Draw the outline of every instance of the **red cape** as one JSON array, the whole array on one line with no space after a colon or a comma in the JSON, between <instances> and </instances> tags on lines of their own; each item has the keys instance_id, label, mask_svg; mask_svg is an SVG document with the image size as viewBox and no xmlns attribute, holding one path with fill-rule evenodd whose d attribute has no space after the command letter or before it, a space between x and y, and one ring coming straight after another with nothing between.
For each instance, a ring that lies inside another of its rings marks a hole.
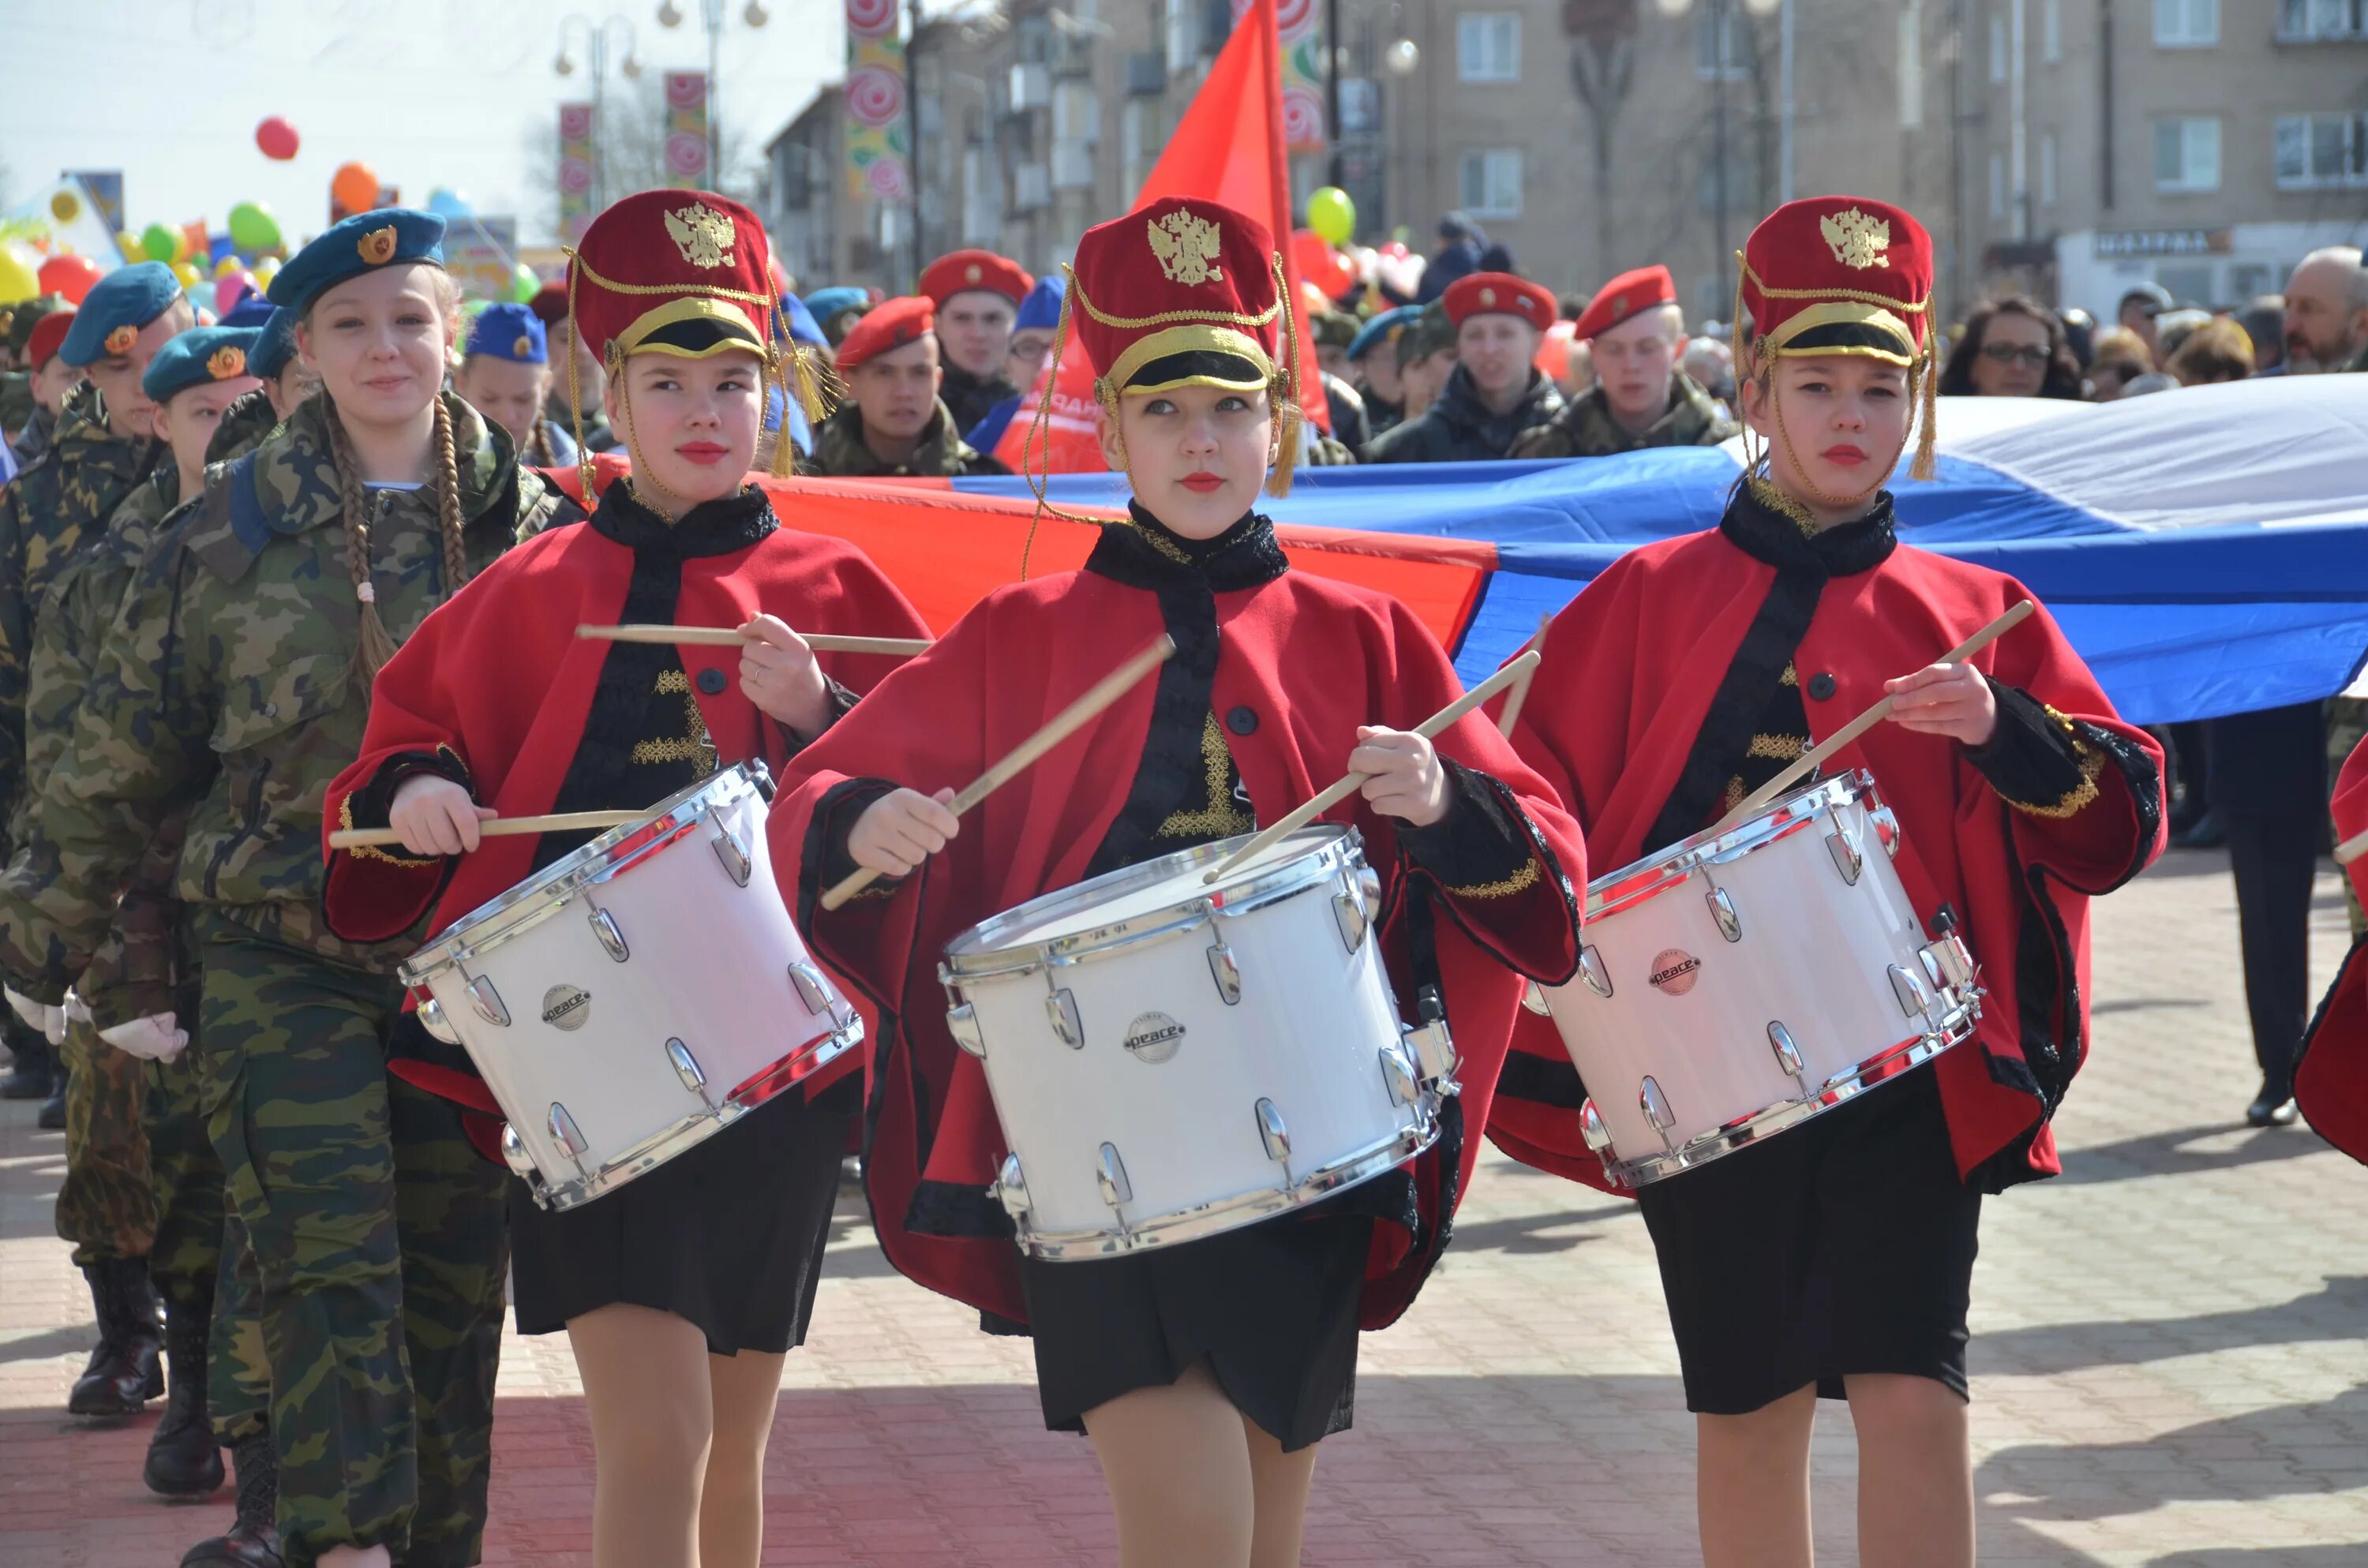
<instances>
[{"instance_id":1,"label":"red cape","mask_svg":"<svg viewBox=\"0 0 2368 1568\"><path fill-rule=\"evenodd\" d=\"M436 932L528 878L538 837L488 837L476 854L413 866L326 847L326 835L344 823L349 801L399 755L448 749L468 771L476 800L507 817L549 812L583 737L600 669L612 644L576 637L578 624L614 624L627 597L633 551L578 522L542 534L509 551L431 614L378 675L360 756L329 786L324 815L327 876L323 905L331 928L354 940L383 940L401 935L433 907ZM757 613L772 613L801 631L927 638L928 629L896 589L853 545L782 528L738 551L684 560L675 619L683 625L739 626ZM761 758L778 778L788 750L782 730L739 693L736 648L685 645L677 652L722 765ZM876 686L899 661L878 655L820 654L825 672L860 694ZM809 1087L815 1092L856 1065L850 1052ZM721 693L699 690L698 676L712 668L726 676Z\"/></svg>"},{"instance_id":2,"label":"red cape","mask_svg":"<svg viewBox=\"0 0 2368 1568\"><path fill-rule=\"evenodd\" d=\"M2072 815L2055 820L2009 807L1951 741L1879 723L1828 767L1868 768L1905 829L1896 868L1927 927L1941 903L1956 911L1987 992L1975 1038L1937 1062L1957 1166L1966 1180L1992 1189L2060 1169L2046 1120L2081 1062L2088 1036L2089 898L2121 885L2160 851L2160 751L2149 736L2123 722L2044 608L1972 661L2002 685L2020 687L2078 723L2082 738L2106 754L2097 797ZM1523 757L1556 785L1581 822L1598 875L1633 864L1677 781L1719 686L1775 579L1775 570L1713 530L1643 547L1618 559L1553 621L1515 739ZM1813 737L1832 733L1882 697L1884 681L1922 668L2030 593L2004 574L1902 546L1873 570L1828 581L1794 656ZM1550 1021L1524 1012L1489 1135L1517 1159L1603 1187L1602 1165L1581 1140L1570 1060ZM1813 699L1813 678L1829 672L1836 684L1830 698ZM1523 1097L1522 1085L1561 1081L1564 1092Z\"/></svg>"},{"instance_id":3,"label":"red cape","mask_svg":"<svg viewBox=\"0 0 2368 1568\"><path fill-rule=\"evenodd\" d=\"M2361 1162L2368 1164L2368 940L2356 942L2346 957L2302 1045L2294 1074L2294 1094L2305 1118L2330 1142ZM2354 748L2340 772L2332 801L2338 843L2368 832L2368 741ZM2368 900L2368 857L2353 861L2348 869L2356 892Z\"/></svg>"},{"instance_id":4,"label":"red cape","mask_svg":"<svg viewBox=\"0 0 2368 1568\"><path fill-rule=\"evenodd\" d=\"M881 1243L900 1271L936 1290L1014 1321L1026 1315L1008 1226L953 1236L913 1228L915 1195L954 1194L975 1209L1006 1150L982 1068L949 1037L934 962L945 941L981 920L1080 880L1144 762L1156 683L1147 680L966 817L958 839L888 897L859 901L830 915L816 910L821 871L838 789L852 779L884 778L925 791L963 785L1165 627L1156 595L1094 574L1072 572L998 590L791 764L769 825L779 877L798 892L801 925L840 970L859 975L887 1018L872 1056L864 1174ZM1464 1089L1438 1146L1413 1164L1422 1226L1377 1225L1361 1312L1367 1327L1387 1324L1411 1301L1440 1249L1473 1164L1522 984L1515 971L1557 981L1576 967L1576 890L1585 875L1577 826L1493 728L1475 714L1439 737L1440 752L1502 782L1526 814L1542 876L1524 892L1491 900L1452 898L1400 854L1393 825L1352 797L1326 818L1359 826L1388 901L1380 929L1400 1002L1412 1005L1408 903L1415 887L1436 901L1436 959ZM1290 572L1261 585L1215 595L1220 640L1211 708L1257 715L1256 732L1227 740L1259 820L1270 822L1339 777L1360 723L1411 728L1461 692L1445 653L1405 608L1379 594Z\"/></svg>"}]
</instances>

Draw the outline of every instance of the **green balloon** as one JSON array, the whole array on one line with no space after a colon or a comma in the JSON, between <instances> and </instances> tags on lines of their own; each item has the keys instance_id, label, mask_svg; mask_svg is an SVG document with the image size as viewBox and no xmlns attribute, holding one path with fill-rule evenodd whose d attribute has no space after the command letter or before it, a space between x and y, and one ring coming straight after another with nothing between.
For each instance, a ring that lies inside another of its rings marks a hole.
<instances>
[{"instance_id":1,"label":"green balloon","mask_svg":"<svg viewBox=\"0 0 2368 1568\"><path fill-rule=\"evenodd\" d=\"M1347 244L1355 233L1355 210L1352 199L1340 187L1327 186L1312 192L1307 204L1307 226L1327 244L1337 247Z\"/></svg>"},{"instance_id":2,"label":"green balloon","mask_svg":"<svg viewBox=\"0 0 2368 1568\"><path fill-rule=\"evenodd\" d=\"M228 216L228 232L233 243L242 253L252 254L275 248L280 244L282 236L279 224L268 208L253 201L243 201L231 208Z\"/></svg>"},{"instance_id":3,"label":"green balloon","mask_svg":"<svg viewBox=\"0 0 2368 1568\"><path fill-rule=\"evenodd\" d=\"M148 259L170 263L174 259L176 247L176 236L173 231L161 223L152 223L142 233L140 244L142 253Z\"/></svg>"},{"instance_id":4,"label":"green balloon","mask_svg":"<svg viewBox=\"0 0 2368 1568\"><path fill-rule=\"evenodd\" d=\"M541 286L541 278L531 268L523 264L515 266L511 292L514 302L524 304L530 302Z\"/></svg>"}]
</instances>

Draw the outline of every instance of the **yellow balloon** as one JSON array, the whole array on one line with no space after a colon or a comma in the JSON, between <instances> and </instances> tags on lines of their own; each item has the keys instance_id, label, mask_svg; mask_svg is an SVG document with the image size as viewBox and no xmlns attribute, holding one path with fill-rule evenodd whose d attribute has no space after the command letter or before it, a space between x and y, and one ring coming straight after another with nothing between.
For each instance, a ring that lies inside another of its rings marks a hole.
<instances>
[{"instance_id":1,"label":"yellow balloon","mask_svg":"<svg viewBox=\"0 0 2368 1568\"><path fill-rule=\"evenodd\" d=\"M243 269L243 264L235 255L224 256L216 266L213 275L217 279L231 276Z\"/></svg>"},{"instance_id":2,"label":"yellow balloon","mask_svg":"<svg viewBox=\"0 0 2368 1568\"><path fill-rule=\"evenodd\" d=\"M125 257L134 261L147 259L140 237L129 230L118 232L116 237L119 246Z\"/></svg>"},{"instance_id":3,"label":"yellow balloon","mask_svg":"<svg viewBox=\"0 0 2368 1568\"><path fill-rule=\"evenodd\" d=\"M195 265L185 260L172 264L174 273L185 289L197 287L202 280L202 276Z\"/></svg>"},{"instance_id":4,"label":"yellow balloon","mask_svg":"<svg viewBox=\"0 0 2368 1568\"><path fill-rule=\"evenodd\" d=\"M265 256L257 260L251 269L259 283L267 286L279 272L281 266L279 258L273 256Z\"/></svg>"},{"instance_id":5,"label":"yellow balloon","mask_svg":"<svg viewBox=\"0 0 2368 1568\"><path fill-rule=\"evenodd\" d=\"M33 297L40 291L37 271L12 247L0 247L0 305L10 305Z\"/></svg>"}]
</instances>

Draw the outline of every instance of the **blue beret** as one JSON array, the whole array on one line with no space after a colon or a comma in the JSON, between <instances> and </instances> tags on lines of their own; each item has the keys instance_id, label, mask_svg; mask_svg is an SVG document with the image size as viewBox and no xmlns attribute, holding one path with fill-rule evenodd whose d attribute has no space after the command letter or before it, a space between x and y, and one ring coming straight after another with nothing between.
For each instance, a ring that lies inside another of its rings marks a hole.
<instances>
[{"instance_id":1,"label":"blue beret","mask_svg":"<svg viewBox=\"0 0 2368 1568\"><path fill-rule=\"evenodd\" d=\"M465 352L468 357L486 356L517 363L537 365L548 363L546 327L527 305L510 302L490 303L479 312L470 333Z\"/></svg>"},{"instance_id":2,"label":"blue beret","mask_svg":"<svg viewBox=\"0 0 2368 1568\"><path fill-rule=\"evenodd\" d=\"M199 327L175 336L157 351L143 375L142 390L151 402L161 404L182 390L255 374L251 361L261 330L254 327Z\"/></svg>"},{"instance_id":3,"label":"blue beret","mask_svg":"<svg viewBox=\"0 0 2368 1568\"><path fill-rule=\"evenodd\" d=\"M260 290L250 290L240 298L228 313L222 316L218 324L225 326L247 326L261 327L267 324L275 309Z\"/></svg>"},{"instance_id":4,"label":"blue beret","mask_svg":"<svg viewBox=\"0 0 2368 1568\"><path fill-rule=\"evenodd\" d=\"M1065 288L1064 282L1059 277L1046 276L1039 278L1019 307L1014 330L1051 329L1058 325Z\"/></svg>"},{"instance_id":5,"label":"blue beret","mask_svg":"<svg viewBox=\"0 0 2368 1568\"><path fill-rule=\"evenodd\" d=\"M87 292L57 354L68 366L86 367L107 353L127 351L128 342L110 350L107 344L123 327L135 333L160 316L182 297L182 286L165 263L151 261L119 267L99 279Z\"/></svg>"},{"instance_id":6,"label":"blue beret","mask_svg":"<svg viewBox=\"0 0 2368 1568\"><path fill-rule=\"evenodd\" d=\"M353 215L329 228L291 257L274 278L268 291L270 302L302 314L324 291L351 278L388 266L418 262L443 265L442 240L447 227L442 218L416 210L391 208Z\"/></svg>"},{"instance_id":7,"label":"blue beret","mask_svg":"<svg viewBox=\"0 0 2368 1568\"><path fill-rule=\"evenodd\" d=\"M870 301L869 290L859 287L835 286L814 290L805 296L803 301L811 314L819 322L825 322L848 310L866 307Z\"/></svg>"},{"instance_id":8,"label":"blue beret","mask_svg":"<svg viewBox=\"0 0 2368 1568\"><path fill-rule=\"evenodd\" d=\"M794 295L782 295L780 306L791 341L814 346L827 346L828 340L809 308Z\"/></svg>"},{"instance_id":9,"label":"blue beret","mask_svg":"<svg viewBox=\"0 0 2368 1568\"><path fill-rule=\"evenodd\" d=\"M258 331L256 342L248 354L249 372L267 379L276 379L294 357L296 349L295 339L296 313L284 308L273 308L268 320Z\"/></svg>"},{"instance_id":10,"label":"blue beret","mask_svg":"<svg viewBox=\"0 0 2368 1568\"><path fill-rule=\"evenodd\" d=\"M1360 359L1375 347L1394 342L1397 335L1419 317L1422 306L1409 305L1396 308L1371 318L1358 332L1347 348L1346 357L1351 363Z\"/></svg>"}]
</instances>

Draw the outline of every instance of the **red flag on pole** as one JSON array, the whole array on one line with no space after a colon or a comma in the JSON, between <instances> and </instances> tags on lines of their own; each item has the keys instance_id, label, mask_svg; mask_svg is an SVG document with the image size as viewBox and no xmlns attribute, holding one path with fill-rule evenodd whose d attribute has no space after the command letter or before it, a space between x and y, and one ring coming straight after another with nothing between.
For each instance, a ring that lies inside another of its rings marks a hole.
<instances>
[{"instance_id":1,"label":"red flag on pole","mask_svg":"<svg viewBox=\"0 0 2368 1568\"><path fill-rule=\"evenodd\" d=\"M1294 228L1284 131L1281 52L1275 0L1251 0L1135 199L1135 207L1167 195L1193 195L1225 204L1264 221L1281 247L1298 331L1296 352L1305 416L1328 432L1328 407L1317 381L1312 337L1302 302L1299 271L1288 240ZM1050 414L1042 435L1034 432L1046 372L1026 394L994 454L1015 472L1095 472L1106 469L1094 432L1092 383L1096 371L1072 333L1061 346Z\"/></svg>"}]
</instances>

